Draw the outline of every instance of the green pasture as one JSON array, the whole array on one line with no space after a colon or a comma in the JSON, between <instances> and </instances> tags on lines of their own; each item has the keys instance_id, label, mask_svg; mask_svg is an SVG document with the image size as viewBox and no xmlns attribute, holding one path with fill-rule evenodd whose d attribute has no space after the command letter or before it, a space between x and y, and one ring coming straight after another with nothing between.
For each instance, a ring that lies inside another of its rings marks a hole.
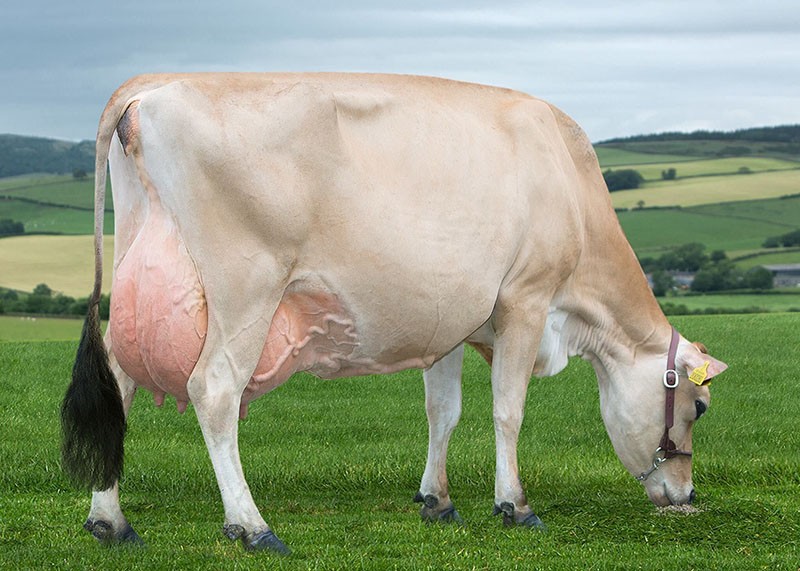
<instances>
[{"instance_id":1,"label":"green pasture","mask_svg":"<svg viewBox=\"0 0 800 571\"><path fill-rule=\"evenodd\" d=\"M0 315L0 342L7 341L77 340L80 336L83 319L60 318L46 318L35 316L10 316Z\"/></svg>"},{"instance_id":2,"label":"green pasture","mask_svg":"<svg viewBox=\"0 0 800 571\"><path fill-rule=\"evenodd\" d=\"M66 175L46 174L30 174L7 177L0 177L0 194L5 194L9 191L32 187L46 186L70 181L75 179L72 175Z\"/></svg>"},{"instance_id":3,"label":"green pasture","mask_svg":"<svg viewBox=\"0 0 800 571\"><path fill-rule=\"evenodd\" d=\"M635 169L648 181L662 182L662 171L675 167L677 179L669 182L677 183L681 178L690 177L721 176L726 175L749 176L745 174L740 174L738 169L747 168L752 173L773 171L796 170L800 169L800 165L796 162L760 157L739 157L735 158L726 158L688 161L674 164L668 161L654 164L639 165L635 164L622 165L614 168L618 170L629 168Z\"/></svg>"},{"instance_id":4,"label":"green pasture","mask_svg":"<svg viewBox=\"0 0 800 571\"><path fill-rule=\"evenodd\" d=\"M599 163L603 169L611 167L618 168L622 168L622 166L670 163L682 163L688 161L695 161L696 157L682 155L668 154L643 153L611 147L596 146L595 150L597 154ZM636 170L640 170L640 166L636 166Z\"/></svg>"},{"instance_id":5,"label":"green pasture","mask_svg":"<svg viewBox=\"0 0 800 571\"><path fill-rule=\"evenodd\" d=\"M763 172L746 175L738 175L703 177L645 183L641 188L632 190L618 191L611 194L613 205L618 208L633 208L642 200L646 206L662 206L679 205L684 207L705 204L773 198L800 192L800 170L782 170L784 171Z\"/></svg>"},{"instance_id":6,"label":"green pasture","mask_svg":"<svg viewBox=\"0 0 800 571\"><path fill-rule=\"evenodd\" d=\"M800 227L800 194L787 198L744 201L702 205L691 207L690 211L706 217L721 217L731 219L732 223L750 220L765 222L775 225L775 235L782 234Z\"/></svg>"},{"instance_id":7,"label":"green pasture","mask_svg":"<svg viewBox=\"0 0 800 571\"><path fill-rule=\"evenodd\" d=\"M56 175L31 175L5 178L0 178L0 219L8 218L24 223L26 232L30 233L93 234L93 179L76 180L72 176ZM114 225L112 213L106 213L104 228L106 234L113 234ZM113 208L110 186L108 186L106 196L106 208ZM78 210L70 207L78 207L89 210ZM26 202L30 200L40 203Z\"/></svg>"},{"instance_id":8,"label":"green pasture","mask_svg":"<svg viewBox=\"0 0 800 571\"><path fill-rule=\"evenodd\" d=\"M800 264L800 249L794 248L789 249L769 250L763 250L760 255L736 261L736 265L744 269L749 269L756 266L774 264Z\"/></svg>"},{"instance_id":9,"label":"green pasture","mask_svg":"<svg viewBox=\"0 0 800 571\"><path fill-rule=\"evenodd\" d=\"M648 254L674 246L691 242L703 243L709 251L721 249L730 253L759 251L765 238L782 234L797 228L800 223L800 197L773 199L702 205L679 209L632 210L618 213L619 220L630 242L639 255Z\"/></svg>"},{"instance_id":10,"label":"green pasture","mask_svg":"<svg viewBox=\"0 0 800 571\"><path fill-rule=\"evenodd\" d=\"M800 287L795 294L776 293L750 294L725 294L687 295L671 296L658 298L660 303L665 304L685 305L691 311L708 309L725 309L737 311L756 308L762 311L783 312L791 311L800 312Z\"/></svg>"},{"instance_id":11,"label":"green pasture","mask_svg":"<svg viewBox=\"0 0 800 571\"><path fill-rule=\"evenodd\" d=\"M94 258L93 235L81 235L79 236L19 236L0 239L0 286L23 291L32 291L37 284L46 283L52 290L74 297L84 297L90 295L94 280ZM109 293L113 263L113 236L104 236L104 292Z\"/></svg>"},{"instance_id":12,"label":"green pasture","mask_svg":"<svg viewBox=\"0 0 800 571\"><path fill-rule=\"evenodd\" d=\"M620 212L618 218L629 241L639 255L653 255L670 247L692 242L703 243L709 251L718 250L733 251L758 249L766 237L787 232L774 224L764 220L752 219L741 219L733 217L697 212L692 209L648 210Z\"/></svg>"},{"instance_id":13,"label":"green pasture","mask_svg":"<svg viewBox=\"0 0 800 571\"><path fill-rule=\"evenodd\" d=\"M731 368L712 384L712 406L695 428L694 481L698 495L696 514L659 513L615 456L600 419L596 382L590 366L577 360L555 378L532 380L519 448L521 474L531 504L550 528L544 533L505 528L493 516L494 444L488 366L469 350L465 370L463 415L452 441L448 466L452 496L466 525L423 525L412 502L424 466L427 433L421 376L416 370L390 376L321 381L303 374L252 404L249 417L239 425L243 466L256 501L268 521L294 552L289 558L245 551L222 536L223 512L215 479L192 408L181 417L170 401L157 410L148 393L139 394L130 413L126 467L121 493L123 509L148 546L144 548L101 548L81 526L88 511L89 495L71 488L59 470L58 408L70 374L76 342L1 343L0 454L5 469L0 472L0 553L16 569L520 569L775 569L796 571L800 563L800 434L797 430L799 357L787 342L800 326L800 314L676 317L674 322L689 339L702 341Z\"/></svg>"},{"instance_id":14,"label":"green pasture","mask_svg":"<svg viewBox=\"0 0 800 571\"><path fill-rule=\"evenodd\" d=\"M0 195L19 197L60 205L74 206L93 210L94 202L94 181L93 177L77 180L72 177L58 177L54 176L52 180L45 178L20 179L19 184L6 189L0 185ZM107 184L108 189L106 197L106 209L113 209L112 198L109 184Z\"/></svg>"}]
</instances>

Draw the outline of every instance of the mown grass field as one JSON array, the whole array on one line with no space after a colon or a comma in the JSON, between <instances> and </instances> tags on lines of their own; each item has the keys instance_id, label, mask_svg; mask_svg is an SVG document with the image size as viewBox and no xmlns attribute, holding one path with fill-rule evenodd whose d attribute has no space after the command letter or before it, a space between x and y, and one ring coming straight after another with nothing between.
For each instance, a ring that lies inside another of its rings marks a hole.
<instances>
[{"instance_id":1,"label":"mown grass field","mask_svg":"<svg viewBox=\"0 0 800 571\"><path fill-rule=\"evenodd\" d=\"M739 169L746 168L752 173L773 171L796 170L800 169L800 163L764 157L737 157L733 158L707 159L672 163L668 161L661 162L654 164L633 164L616 166L613 170L619 170L627 168L632 168L636 170L649 182L662 182L662 171L672 168L676 169L677 177L676 182L685 177L714 176L732 175L739 176Z\"/></svg>"},{"instance_id":2,"label":"mown grass field","mask_svg":"<svg viewBox=\"0 0 800 571\"><path fill-rule=\"evenodd\" d=\"M782 171L754 173L752 174L694 178L646 183L638 189L612 192L612 202L616 208L631 208L636 206L639 201L644 201L646 206L664 206L679 205L685 207L706 204L772 198L798 193L800 189L800 170L786 170Z\"/></svg>"},{"instance_id":3,"label":"mown grass field","mask_svg":"<svg viewBox=\"0 0 800 571\"><path fill-rule=\"evenodd\" d=\"M89 235L77 236L19 236L0 239L0 286L30 292L37 284L45 283L55 291L74 297L87 297L93 286L94 273L93 236ZM111 283L111 269L113 265L113 236L104 236L104 292L109 292Z\"/></svg>"},{"instance_id":4,"label":"mown grass field","mask_svg":"<svg viewBox=\"0 0 800 571\"><path fill-rule=\"evenodd\" d=\"M149 547L142 549L103 549L81 527L89 506L88 495L70 488L58 467L58 407L69 378L75 342L1 343L0 440L0 553L16 569L550 569L772 569L796 571L800 564L800 433L796 430L800 394L797 390L798 353L786 343L800 326L800 314L674 318L675 323L688 338L701 340L731 368L712 385L713 404L695 429L695 480L698 514L658 513L617 460L601 423L595 377L587 363L575 362L556 378L532 380L520 444L521 475L533 506L550 528L545 534L505 528L492 516L494 452L488 367L469 351L464 384L464 416L453 437L448 467L452 495L466 526L423 525L411 500L418 487L426 452L426 426L422 383L418 371L383 377L321 381L302 375L254 403L239 429L244 469L259 507L294 554L288 558L248 552L221 536L222 508L211 466L192 410L180 417L171 401L158 410L147 393L138 395L131 412L121 501L128 517Z\"/></svg>"}]
</instances>

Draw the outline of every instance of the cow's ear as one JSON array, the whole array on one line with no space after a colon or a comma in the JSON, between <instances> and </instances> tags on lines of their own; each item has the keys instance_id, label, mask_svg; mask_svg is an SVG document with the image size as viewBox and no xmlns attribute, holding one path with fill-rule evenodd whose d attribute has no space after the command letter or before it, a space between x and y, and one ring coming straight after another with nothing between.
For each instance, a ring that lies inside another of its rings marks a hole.
<instances>
[{"instance_id":1,"label":"cow's ear","mask_svg":"<svg viewBox=\"0 0 800 571\"><path fill-rule=\"evenodd\" d=\"M720 374L728 368L727 364L707 354L705 346L700 343L681 343L676 360L678 366L683 368L691 381L698 385L704 385L709 383L711 379Z\"/></svg>"}]
</instances>

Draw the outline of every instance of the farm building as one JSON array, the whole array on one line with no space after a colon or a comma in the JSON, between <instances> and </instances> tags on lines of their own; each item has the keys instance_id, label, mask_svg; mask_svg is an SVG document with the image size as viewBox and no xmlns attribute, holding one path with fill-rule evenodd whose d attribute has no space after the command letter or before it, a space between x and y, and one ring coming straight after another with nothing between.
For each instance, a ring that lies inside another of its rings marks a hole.
<instances>
[{"instance_id":1,"label":"farm building","mask_svg":"<svg viewBox=\"0 0 800 571\"><path fill-rule=\"evenodd\" d=\"M787 287L800 286L800 264L776 264L774 265L766 265L762 266L773 274L773 283L774 287Z\"/></svg>"}]
</instances>

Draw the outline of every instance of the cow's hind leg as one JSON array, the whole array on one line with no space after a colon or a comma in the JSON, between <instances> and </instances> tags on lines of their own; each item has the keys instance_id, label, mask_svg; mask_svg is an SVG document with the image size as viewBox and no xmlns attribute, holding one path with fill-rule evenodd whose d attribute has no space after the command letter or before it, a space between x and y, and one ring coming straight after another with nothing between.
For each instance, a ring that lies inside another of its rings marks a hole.
<instances>
[{"instance_id":1,"label":"cow's hind leg","mask_svg":"<svg viewBox=\"0 0 800 571\"><path fill-rule=\"evenodd\" d=\"M106 546L120 543L133 544L143 544L141 539L128 522L121 509L119 498L119 483L117 480L110 489L99 491L95 490L92 495L92 501L90 511L84 526L99 541ZM133 381L120 367L110 347L110 337L106 334L106 343L109 353L109 364L116 378L122 399L126 419L136 391L136 386Z\"/></svg>"},{"instance_id":2,"label":"cow's hind leg","mask_svg":"<svg viewBox=\"0 0 800 571\"><path fill-rule=\"evenodd\" d=\"M528 311L520 310L500 321L495 338L492 371L493 410L496 440L496 474L494 515L503 514L504 525L518 525L541 529L546 528L539 518L530 508L519 478L517 455L517 444L523 417L526 394L544 324L544 316L540 320L535 316L546 315L546 311L537 311L528 307Z\"/></svg>"},{"instance_id":3,"label":"cow's hind leg","mask_svg":"<svg viewBox=\"0 0 800 571\"><path fill-rule=\"evenodd\" d=\"M461 376L464 348L461 344L450 353L423 373L426 399L426 409L429 427L429 443L427 460L419 491L413 500L422 504L421 515L424 521L462 522L449 496L446 468L446 458L449 439L459 419L461 411Z\"/></svg>"},{"instance_id":4,"label":"cow's hind leg","mask_svg":"<svg viewBox=\"0 0 800 571\"><path fill-rule=\"evenodd\" d=\"M260 346L252 344L253 339L245 340L243 336L228 336L225 341L219 338L219 332L210 327L204 350L189 380L188 391L199 421L217 479L222 498L225 515L224 533L230 540L241 539L246 550L270 550L283 555L289 555L290 551L273 532L262 517L253 499L242 470L238 445L238 426L241 396L258 361ZM246 343L250 343L250 347L242 347Z\"/></svg>"}]
</instances>

